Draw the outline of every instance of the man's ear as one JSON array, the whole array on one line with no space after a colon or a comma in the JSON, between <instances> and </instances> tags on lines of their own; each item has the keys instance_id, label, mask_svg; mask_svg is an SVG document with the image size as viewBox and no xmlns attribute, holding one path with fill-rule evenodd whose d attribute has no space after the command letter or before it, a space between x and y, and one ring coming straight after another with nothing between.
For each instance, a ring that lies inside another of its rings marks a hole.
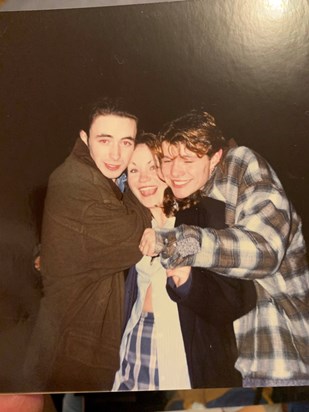
<instances>
[{"instance_id":1,"label":"man's ear","mask_svg":"<svg viewBox=\"0 0 309 412\"><path fill-rule=\"evenodd\" d=\"M211 157L210 162L210 171L211 173L220 161L222 157L223 151L224 150L220 149Z\"/></svg>"},{"instance_id":2,"label":"man's ear","mask_svg":"<svg viewBox=\"0 0 309 412\"><path fill-rule=\"evenodd\" d=\"M86 132L84 130L80 130L80 137L83 142L88 146L88 136Z\"/></svg>"}]
</instances>

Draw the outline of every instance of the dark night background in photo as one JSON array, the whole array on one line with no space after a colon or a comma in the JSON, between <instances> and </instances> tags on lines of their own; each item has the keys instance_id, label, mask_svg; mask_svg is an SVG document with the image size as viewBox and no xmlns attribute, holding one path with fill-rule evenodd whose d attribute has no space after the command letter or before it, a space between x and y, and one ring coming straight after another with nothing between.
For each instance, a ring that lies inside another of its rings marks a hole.
<instances>
[{"instance_id":1,"label":"dark night background in photo","mask_svg":"<svg viewBox=\"0 0 309 412\"><path fill-rule=\"evenodd\" d=\"M263 155L275 169L303 222L305 237L309 241L308 193L309 71L309 7L307 0L274 1L268 0L195 0L182 2L82 9L0 13L0 83L1 105L0 115L1 135L0 158L1 169L0 182L1 197L0 210L0 262L0 356L1 360L0 391L14 390L14 373L23 352L40 297L40 280L33 268L33 250L38 241L40 218L45 188L50 174L68 155L78 134L79 109L85 103L101 95L121 95L132 100L133 110L140 116L142 129L155 132L167 121L195 107L202 106L215 116L226 137L233 137L239 144L248 146Z\"/></svg>"}]
</instances>

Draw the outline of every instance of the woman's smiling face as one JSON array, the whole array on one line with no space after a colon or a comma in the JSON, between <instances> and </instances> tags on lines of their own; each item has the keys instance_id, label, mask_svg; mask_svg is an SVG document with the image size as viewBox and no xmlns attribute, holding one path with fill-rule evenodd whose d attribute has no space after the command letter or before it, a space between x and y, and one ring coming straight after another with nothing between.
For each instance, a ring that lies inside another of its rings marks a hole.
<instances>
[{"instance_id":1,"label":"woman's smiling face","mask_svg":"<svg viewBox=\"0 0 309 412\"><path fill-rule=\"evenodd\" d=\"M167 186L158 176L157 171L157 165L154 157L151 151L146 144L138 144L135 148L129 163L128 166L128 184L133 193L144 206L150 209L162 206L164 191Z\"/></svg>"}]
</instances>

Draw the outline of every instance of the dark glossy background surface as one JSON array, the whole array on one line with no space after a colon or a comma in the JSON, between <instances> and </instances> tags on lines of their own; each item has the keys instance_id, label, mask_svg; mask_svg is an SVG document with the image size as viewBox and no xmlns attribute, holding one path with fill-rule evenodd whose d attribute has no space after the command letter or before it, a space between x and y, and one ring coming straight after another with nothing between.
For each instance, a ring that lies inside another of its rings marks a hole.
<instances>
[{"instance_id":1,"label":"dark glossy background surface","mask_svg":"<svg viewBox=\"0 0 309 412\"><path fill-rule=\"evenodd\" d=\"M133 97L135 110L140 116L144 129L156 132L164 122L192 108L202 105L215 116L225 135L260 152L276 170L303 221L305 236L309 241L308 193L309 109L309 6L306 0L204 0L169 3L87 9L0 13L0 192L0 318L1 342L14 342L17 352L6 352L0 375L0 390L12 384L10 372L22 352L39 297L38 279L32 267L32 252L37 240L44 190L49 175L67 156L78 133L78 110L81 104L102 94L123 95Z\"/></svg>"}]
</instances>

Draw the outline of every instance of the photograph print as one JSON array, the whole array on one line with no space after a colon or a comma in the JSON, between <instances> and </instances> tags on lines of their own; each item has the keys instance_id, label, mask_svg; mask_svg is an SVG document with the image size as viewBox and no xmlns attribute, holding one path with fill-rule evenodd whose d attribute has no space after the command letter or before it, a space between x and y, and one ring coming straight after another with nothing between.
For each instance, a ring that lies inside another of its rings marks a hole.
<instances>
[{"instance_id":1,"label":"photograph print","mask_svg":"<svg viewBox=\"0 0 309 412\"><path fill-rule=\"evenodd\" d=\"M56 8L9 8L10 1L0 3L1 167L0 364L0 392L146 391L224 387L304 387L309 385L309 274L306 244L309 240L308 196L309 68L309 6L307 0L194 0L155 2L87 2Z\"/></svg>"}]
</instances>

